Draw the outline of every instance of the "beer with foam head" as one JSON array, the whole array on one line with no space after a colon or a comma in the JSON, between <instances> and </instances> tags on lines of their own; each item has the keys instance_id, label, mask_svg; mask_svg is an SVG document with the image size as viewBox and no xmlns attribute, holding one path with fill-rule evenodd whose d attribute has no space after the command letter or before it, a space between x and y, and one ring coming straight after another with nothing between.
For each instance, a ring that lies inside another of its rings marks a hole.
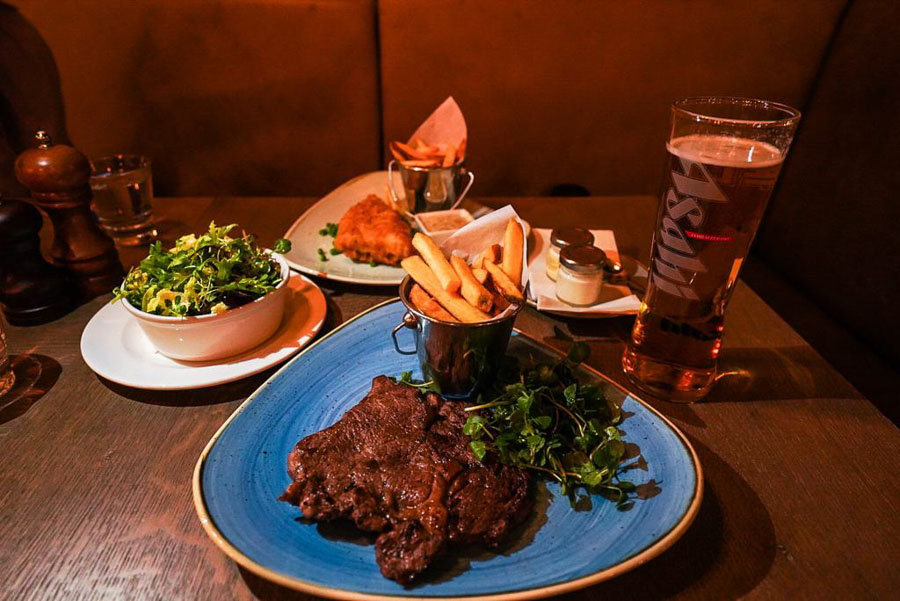
<instances>
[{"instance_id":1,"label":"beer with foam head","mask_svg":"<svg viewBox=\"0 0 900 601\"><path fill-rule=\"evenodd\" d=\"M674 134L667 144L668 158L652 247L649 286L633 329L632 338L623 358L623 369L634 383L656 395L673 400L696 400L707 393L716 375L716 361L721 347L725 309L779 173L790 139L782 148L776 145L783 137L768 141L762 136L746 137L747 119L725 119L726 127L700 127L698 132L672 126ZM739 121L739 128L728 128L727 121Z\"/></svg>"}]
</instances>

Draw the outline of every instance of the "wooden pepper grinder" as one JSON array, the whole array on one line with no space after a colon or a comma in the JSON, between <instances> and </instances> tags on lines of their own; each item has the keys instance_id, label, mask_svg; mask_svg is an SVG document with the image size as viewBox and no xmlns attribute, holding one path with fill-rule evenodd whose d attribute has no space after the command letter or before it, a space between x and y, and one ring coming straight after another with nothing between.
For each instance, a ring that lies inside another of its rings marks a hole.
<instances>
[{"instance_id":1,"label":"wooden pepper grinder","mask_svg":"<svg viewBox=\"0 0 900 601\"><path fill-rule=\"evenodd\" d=\"M90 210L91 192L89 181L91 170L88 159L73 147L62 144L53 146L49 136L43 131L38 131L35 136L38 143L37 148L24 151L15 161L16 178L29 189L36 205L47 213L54 227L54 237L51 253L52 260L69 271L82 300L87 300L109 292L120 283L124 274L113 242L97 225Z\"/></svg>"},{"instance_id":2,"label":"wooden pepper grinder","mask_svg":"<svg viewBox=\"0 0 900 601\"><path fill-rule=\"evenodd\" d=\"M0 198L0 305L8 322L17 326L30 326L49 322L67 313L74 307L71 282L65 269L48 264L41 255L39 233L43 224L39 210L23 200Z\"/></svg>"}]
</instances>

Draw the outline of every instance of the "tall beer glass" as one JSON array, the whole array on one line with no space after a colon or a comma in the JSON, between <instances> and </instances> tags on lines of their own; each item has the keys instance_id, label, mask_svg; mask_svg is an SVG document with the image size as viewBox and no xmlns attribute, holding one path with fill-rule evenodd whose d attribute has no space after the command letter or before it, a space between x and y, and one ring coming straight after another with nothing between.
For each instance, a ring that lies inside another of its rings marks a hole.
<instances>
[{"instance_id":1,"label":"tall beer glass","mask_svg":"<svg viewBox=\"0 0 900 601\"><path fill-rule=\"evenodd\" d=\"M624 372L638 388L665 399L690 402L706 396L716 376L716 361L721 345L725 309L794 135L801 113L786 105L759 100L737 98L707 97L680 100L672 104L670 132L667 143L668 157L651 252L650 282L623 359Z\"/></svg>"}]
</instances>

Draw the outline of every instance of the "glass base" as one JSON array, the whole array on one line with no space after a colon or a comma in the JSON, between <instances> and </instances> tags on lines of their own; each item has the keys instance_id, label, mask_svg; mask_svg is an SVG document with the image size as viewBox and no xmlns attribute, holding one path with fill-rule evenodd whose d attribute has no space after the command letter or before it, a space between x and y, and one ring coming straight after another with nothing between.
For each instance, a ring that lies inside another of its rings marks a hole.
<instances>
[{"instance_id":1,"label":"glass base","mask_svg":"<svg viewBox=\"0 0 900 601\"><path fill-rule=\"evenodd\" d=\"M124 246L140 246L149 245L157 239L159 233L154 229L137 234L119 235L110 234L116 244Z\"/></svg>"},{"instance_id":2,"label":"glass base","mask_svg":"<svg viewBox=\"0 0 900 601\"><path fill-rule=\"evenodd\" d=\"M108 236L110 236L117 245L128 246L139 246L148 245L157 239L158 235L158 231L152 226L138 229L133 228L121 229L102 225L102 228Z\"/></svg>"},{"instance_id":3,"label":"glass base","mask_svg":"<svg viewBox=\"0 0 900 601\"><path fill-rule=\"evenodd\" d=\"M7 392L11 389L15 382L15 376L14 372L10 369L0 376L0 398Z\"/></svg>"},{"instance_id":4,"label":"glass base","mask_svg":"<svg viewBox=\"0 0 900 601\"><path fill-rule=\"evenodd\" d=\"M688 403L700 400L708 394L716 377L716 368L697 369L656 360L637 353L627 348L622 360L623 369L629 381L638 389L660 399L676 402Z\"/></svg>"}]
</instances>

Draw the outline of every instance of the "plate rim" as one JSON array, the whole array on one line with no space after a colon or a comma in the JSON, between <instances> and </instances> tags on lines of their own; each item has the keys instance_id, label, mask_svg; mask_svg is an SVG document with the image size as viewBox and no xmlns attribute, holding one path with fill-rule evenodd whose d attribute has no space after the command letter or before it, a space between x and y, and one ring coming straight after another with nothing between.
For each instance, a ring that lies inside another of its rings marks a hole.
<instances>
[{"instance_id":1,"label":"plate rim","mask_svg":"<svg viewBox=\"0 0 900 601\"><path fill-rule=\"evenodd\" d=\"M290 259L284 254L285 259L291 268L299 272L328 280L356 284L378 286L392 286L399 285L403 278L401 274L396 281L386 281L382 279L369 279L331 274L305 266ZM283 237L289 239L302 222L326 197L339 189L365 177L381 173L387 174L386 170L375 170L358 175L342 183L336 188L330 191L326 195L319 198L298 217L294 221L285 232Z\"/></svg>"},{"instance_id":2,"label":"plate rim","mask_svg":"<svg viewBox=\"0 0 900 601\"><path fill-rule=\"evenodd\" d=\"M291 360L296 354L311 346L310 344L302 345L286 356L270 363L264 362L259 366L247 372L240 372L202 383L170 384L163 383L153 386L142 385L136 386L133 382L114 375L110 376L104 368L98 370L93 362L88 359L84 352L85 334L87 327L100 312L111 305L105 304L89 320L82 332L79 344L79 351L84 362L94 374L111 382L134 389L158 391L175 391L196 390L230 383L256 375L282 362ZM295 275L313 286L315 290L321 298L325 308L322 318L314 327L310 339L314 339L324 326L328 313L327 298L322 290L314 281L302 274L292 274L291 278ZM257 346L261 346L267 343L271 337ZM230 359L232 357L226 357L222 360Z\"/></svg>"},{"instance_id":3,"label":"plate rim","mask_svg":"<svg viewBox=\"0 0 900 601\"><path fill-rule=\"evenodd\" d=\"M259 564L236 548L217 528L207 510L202 491L201 477L208 455L221 435L238 415L277 377L293 363L327 339L364 316L382 307L400 301L397 297L376 304L341 324L296 354L238 406L213 435L203 449L194 467L192 478L192 494L194 506L202 527L217 548L234 562L260 577L293 590L322 597L347 601L488 601L519 601L549 597L585 588L613 578L646 563L671 547L688 529L696 517L704 495L704 476L702 466L695 450L683 432L664 415L639 397L626 390L622 386L589 365L582 366L594 375L621 390L652 413L671 429L688 453L696 475L696 479L690 503L678 522L650 546L616 565L573 580L530 589L482 595L452 596L407 596L366 593L319 585L286 575ZM516 333L561 355L561 351L516 328Z\"/></svg>"}]
</instances>

